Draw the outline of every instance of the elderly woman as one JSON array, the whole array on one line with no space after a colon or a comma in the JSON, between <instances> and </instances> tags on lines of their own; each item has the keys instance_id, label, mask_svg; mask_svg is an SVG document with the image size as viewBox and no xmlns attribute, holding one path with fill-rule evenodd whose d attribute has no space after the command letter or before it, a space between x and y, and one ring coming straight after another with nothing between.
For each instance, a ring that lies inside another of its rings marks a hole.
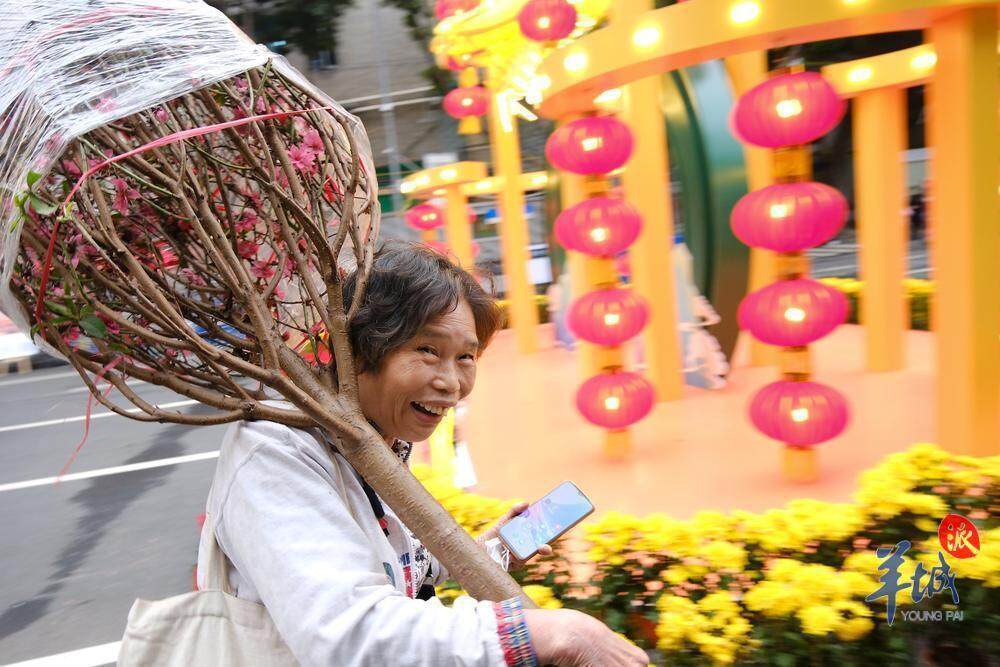
<instances>
[{"instance_id":1,"label":"elderly woman","mask_svg":"<svg viewBox=\"0 0 1000 667\"><path fill-rule=\"evenodd\" d=\"M230 585L238 597L263 604L297 660L304 665L558 665L647 665L646 655L588 615L568 610L521 610L517 598L496 602L461 598L449 609L434 596L434 586L444 581L448 573L318 430L299 430L268 421L234 423L224 439L207 511L213 515L217 542L230 561ZM362 307L350 323L350 338L359 373L360 402L365 415L405 464L414 441L427 440L448 408L473 391L478 358L502 323L498 305L468 273L425 247L401 244L383 248L376 257ZM520 504L482 537L494 537L499 525L527 506ZM345 281L345 294L349 303L356 284L353 275ZM206 559L203 537L199 563Z\"/></svg>"}]
</instances>

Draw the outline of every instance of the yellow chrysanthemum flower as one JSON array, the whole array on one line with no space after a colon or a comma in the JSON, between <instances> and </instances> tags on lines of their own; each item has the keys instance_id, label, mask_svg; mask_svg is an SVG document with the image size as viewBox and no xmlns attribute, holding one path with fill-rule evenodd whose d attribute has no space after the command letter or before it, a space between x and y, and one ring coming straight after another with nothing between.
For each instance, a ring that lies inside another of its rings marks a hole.
<instances>
[{"instance_id":1,"label":"yellow chrysanthemum flower","mask_svg":"<svg viewBox=\"0 0 1000 667\"><path fill-rule=\"evenodd\" d=\"M835 631L838 638L843 641L855 641L867 635L874 627L874 623L867 618L853 618L843 622Z\"/></svg>"},{"instance_id":2,"label":"yellow chrysanthemum flower","mask_svg":"<svg viewBox=\"0 0 1000 667\"><path fill-rule=\"evenodd\" d=\"M830 606L824 605L810 605L798 611L797 615L802 625L803 631L808 634L819 636L825 635L838 629L842 624L842 619L839 613Z\"/></svg>"},{"instance_id":3,"label":"yellow chrysanthemum flower","mask_svg":"<svg viewBox=\"0 0 1000 667\"><path fill-rule=\"evenodd\" d=\"M523 589L526 595L541 608L546 609L559 609L563 606L562 602L555 597L551 589L547 587L539 585L525 585Z\"/></svg>"},{"instance_id":4,"label":"yellow chrysanthemum flower","mask_svg":"<svg viewBox=\"0 0 1000 667\"><path fill-rule=\"evenodd\" d=\"M714 540L703 546L700 555L707 560L710 566L721 569L739 571L745 567L747 560L747 555L744 547L721 540Z\"/></svg>"}]
</instances>

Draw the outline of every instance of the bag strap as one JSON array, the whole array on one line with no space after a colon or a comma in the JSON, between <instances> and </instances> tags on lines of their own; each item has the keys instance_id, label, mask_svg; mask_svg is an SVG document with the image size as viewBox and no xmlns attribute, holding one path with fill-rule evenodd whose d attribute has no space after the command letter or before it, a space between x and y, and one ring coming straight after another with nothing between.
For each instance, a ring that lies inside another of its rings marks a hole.
<instances>
[{"instance_id":1,"label":"bag strap","mask_svg":"<svg viewBox=\"0 0 1000 667\"><path fill-rule=\"evenodd\" d=\"M214 485L209 492L203 536L203 539L207 539L206 548L206 567L205 580L207 589L220 590L226 594L235 595L231 587L228 574L228 560L218 543L215 531L215 519L211 510Z\"/></svg>"}]
</instances>

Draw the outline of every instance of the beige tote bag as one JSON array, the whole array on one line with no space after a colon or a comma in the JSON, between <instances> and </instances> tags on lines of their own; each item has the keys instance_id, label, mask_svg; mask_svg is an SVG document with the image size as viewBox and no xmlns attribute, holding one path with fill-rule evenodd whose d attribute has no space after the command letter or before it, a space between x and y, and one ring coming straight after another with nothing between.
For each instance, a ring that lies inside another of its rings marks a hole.
<instances>
[{"instance_id":1,"label":"beige tote bag","mask_svg":"<svg viewBox=\"0 0 1000 667\"><path fill-rule=\"evenodd\" d=\"M281 638L264 606L234 597L229 585L227 559L217 544L212 516L207 514L205 528L209 539L206 578L207 589L156 601L137 599L130 611L117 663L123 667L221 667L225 666L288 667L299 665Z\"/></svg>"}]
</instances>

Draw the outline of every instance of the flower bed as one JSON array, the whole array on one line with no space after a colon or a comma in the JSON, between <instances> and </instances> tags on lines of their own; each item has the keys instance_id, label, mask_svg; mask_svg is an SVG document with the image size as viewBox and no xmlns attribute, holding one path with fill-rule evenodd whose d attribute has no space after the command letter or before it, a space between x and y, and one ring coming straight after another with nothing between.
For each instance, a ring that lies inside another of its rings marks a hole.
<instances>
[{"instance_id":1,"label":"flower bed","mask_svg":"<svg viewBox=\"0 0 1000 667\"><path fill-rule=\"evenodd\" d=\"M592 614L648 650L658 664L752 663L786 665L809 664L915 664L985 664L998 658L1000 612L1000 457L979 458L950 455L934 445L923 444L890 456L863 475L853 503L829 503L803 498L767 512L700 512L687 521L660 514L638 517L610 511L580 528L588 544L585 552L571 552L564 539L557 542L552 557L533 560L517 578L541 606L573 608ZM914 605L908 590L898 595L895 623L887 624L885 597L872 604L864 600L879 587L875 547L907 539L913 544L900 571L906 581L920 562L928 569L938 564L938 522L951 511L974 519L981 535L981 552L972 559L951 559L961 603L953 606L949 595L938 595ZM426 467L415 466L416 475L473 536L486 528L513 503L464 493L431 476ZM963 622L907 622L900 614L906 610L962 610ZM461 590L450 583L438 589L444 599L457 597ZM573 575L583 560L590 567L586 579Z\"/></svg>"},{"instance_id":2,"label":"flower bed","mask_svg":"<svg viewBox=\"0 0 1000 667\"><path fill-rule=\"evenodd\" d=\"M903 281L910 314L910 328L916 330L930 330L930 305L935 289L934 281L908 278ZM860 300L863 294L865 282L852 278L821 278L820 281L843 292L848 299L850 306L848 322L856 324L860 322Z\"/></svg>"}]
</instances>

